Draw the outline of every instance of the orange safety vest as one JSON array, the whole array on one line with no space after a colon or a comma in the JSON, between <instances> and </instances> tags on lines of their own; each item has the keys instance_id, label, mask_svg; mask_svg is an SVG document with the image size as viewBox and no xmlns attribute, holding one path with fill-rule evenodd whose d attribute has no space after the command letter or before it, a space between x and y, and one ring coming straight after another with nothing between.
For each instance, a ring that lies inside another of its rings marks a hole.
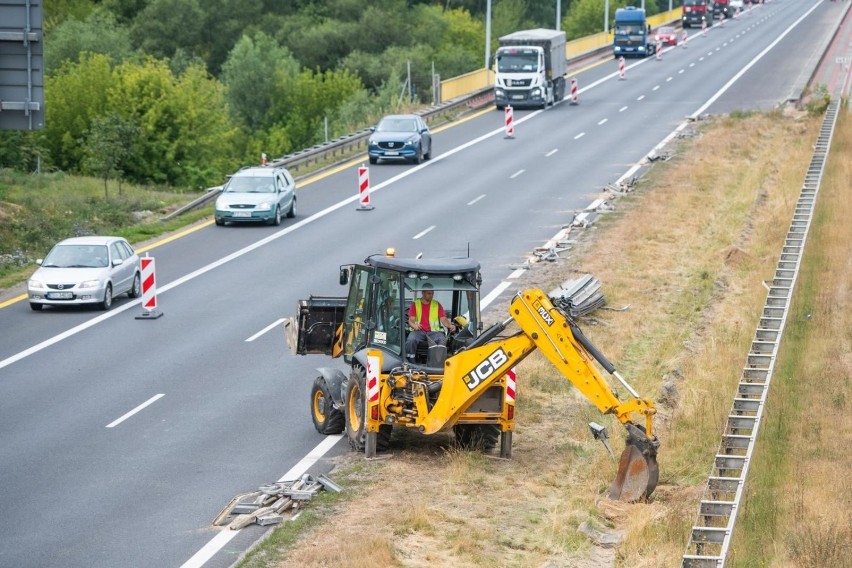
<instances>
[{"instance_id":1,"label":"orange safety vest","mask_svg":"<svg viewBox=\"0 0 852 568\"><path fill-rule=\"evenodd\" d=\"M439 313L438 302L433 299L430 303L429 324L431 332L440 330L441 324L439 317ZM415 301L415 318L418 323L422 320L422 303L420 298Z\"/></svg>"}]
</instances>

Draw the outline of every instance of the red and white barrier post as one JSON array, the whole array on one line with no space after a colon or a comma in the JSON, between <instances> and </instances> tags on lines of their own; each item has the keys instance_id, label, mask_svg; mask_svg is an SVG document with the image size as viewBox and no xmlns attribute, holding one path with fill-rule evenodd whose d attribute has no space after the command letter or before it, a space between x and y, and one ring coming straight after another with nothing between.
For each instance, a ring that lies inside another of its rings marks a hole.
<instances>
[{"instance_id":1,"label":"red and white barrier post","mask_svg":"<svg viewBox=\"0 0 852 568\"><path fill-rule=\"evenodd\" d=\"M702 26L701 24L702 35L705 35L706 37L707 29L707 24L706 19L702 19Z\"/></svg>"},{"instance_id":2,"label":"red and white barrier post","mask_svg":"<svg viewBox=\"0 0 852 568\"><path fill-rule=\"evenodd\" d=\"M513 112L513 108L508 104L505 108L504 119L505 117L505 130L506 134L504 138L511 139L515 138L514 137Z\"/></svg>"},{"instance_id":3,"label":"red and white barrier post","mask_svg":"<svg viewBox=\"0 0 852 568\"><path fill-rule=\"evenodd\" d=\"M687 48L688 37L688 32L685 30L683 30L682 37L682 48Z\"/></svg>"},{"instance_id":4,"label":"red and white barrier post","mask_svg":"<svg viewBox=\"0 0 852 568\"><path fill-rule=\"evenodd\" d=\"M618 63L619 73L619 80L624 80L625 78L625 61L623 56L622 55L619 59Z\"/></svg>"},{"instance_id":5,"label":"red and white barrier post","mask_svg":"<svg viewBox=\"0 0 852 568\"><path fill-rule=\"evenodd\" d=\"M655 35L655 41L656 43L655 48L656 60L662 60L662 51L663 47L659 35Z\"/></svg>"},{"instance_id":6,"label":"red and white barrier post","mask_svg":"<svg viewBox=\"0 0 852 568\"><path fill-rule=\"evenodd\" d=\"M740 13L740 9L741 8L737 7L734 14L734 19L739 19Z\"/></svg>"},{"instance_id":7,"label":"red and white barrier post","mask_svg":"<svg viewBox=\"0 0 852 568\"><path fill-rule=\"evenodd\" d=\"M155 258L147 256L140 258L141 272L142 302L143 312L134 319L155 319L164 315L157 308L155 269Z\"/></svg>"},{"instance_id":8,"label":"red and white barrier post","mask_svg":"<svg viewBox=\"0 0 852 568\"><path fill-rule=\"evenodd\" d=\"M719 24L720 22L720 27L724 27L725 17L724 13L720 13Z\"/></svg>"},{"instance_id":9,"label":"red and white barrier post","mask_svg":"<svg viewBox=\"0 0 852 568\"><path fill-rule=\"evenodd\" d=\"M358 169L359 195L359 204L358 211L369 211L374 209L370 202L369 168L362 164Z\"/></svg>"},{"instance_id":10,"label":"red and white barrier post","mask_svg":"<svg viewBox=\"0 0 852 568\"><path fill-rule=\"evenodd\" d=\"M576 77L572 77L571 82L571 100L570 105L577 105L579 101L578 100L578 94L577 81Z\"/></svg>"}]
</instances>

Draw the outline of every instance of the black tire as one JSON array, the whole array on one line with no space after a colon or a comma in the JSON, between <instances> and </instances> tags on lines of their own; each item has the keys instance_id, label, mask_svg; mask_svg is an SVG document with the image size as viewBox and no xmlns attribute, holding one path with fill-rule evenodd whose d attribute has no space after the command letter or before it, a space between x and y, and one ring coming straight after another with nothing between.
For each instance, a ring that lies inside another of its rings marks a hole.
<instances>
[{"instance_id":1,"label":"black tire","mask_svg":"<svg viewBox=\"0 0 852 568\"><path fill-rule=\"evenodd\" d=\"M333 400L328 389L327 383L324 377L320 376L314 380L311 392L311 414L314 425L317 431L322 434L327 435L340 434L344 429L344 414L342 410L333 406Z\"/></svg>"},{"instance_id":2,"label":"black tire","mask_svg":"<svg viewBox=\"0 0 852 568\"><path fill-rule=\"evenodd\" d=\"M215 224L218 226L223 226L225 225L225 221L221 219L217 218L215 218Z\"/></svg>"},{"instance_id":3,"label":"black tire","mask_svg":"<svg viewBox=\"0 0 852 568\"><path fill-rule=\"evenodd\" d=\"M366 434L365 412L366 374L364 367L355 365L352 370L344 392L344 419L346 435L353 450L363 452L365 448ZM382 424L377 435L376 449L380 452L387 451L390 445L390 437L392 428L390 425Z\"/></svg>"},{"instance_id":4,"label":"black tire","mask_svg":"<svg viewBox=\"0 0 852 568\"><path fill-rule=\"evenodd\" d=\"M113 304L113 292L111 284L107 284L104 296L104 300L100 304L101 310L106 311L110 310Z\"/></svg>"},{"instance_id":5,"label":"black tire","mask_svg":"<svg viewBox=\"0 0 852 568\"><path fill-rule=\"evenodd\" d=\"M138 298L141 294L141 278L139 273L137 272L134 276L133 284L127 294L129 298Z\"/></svg>"},{"instance_id":6,"label":"black tire","mask_svg":"<svg viewBox=\"0 0 852 568\"><path fill-rule=\"evenodd\" d=\"M412 160L414 164L419 164L421 163L423 158L422 145L419 144L417 148L417 152Z\"/></svg>"},{"instance_id":7,"label":"black tire","mask_svg":"<svg viewBox=\"0 0 852 568\"><path fill-rule=\"evenodd\" d=\"M500 435L500 431L498 426L489 424L457 424L453 428L458 445L467 450L490 450L496 447L498 443Z\"/></svg>"},{"instance_id":8,"label":"black tire","mask_svg":"<svg viewBox=\"0 0 852 568\"><path fill-rule=\"evenodd\" d=\"M270 224L274 226L280 226L282 217L281 214L280 206L276 206L275 213L273 218L271 219Z\"/></svg>"},{"instance_id":9,"label":"black tire","mask_svg":"<svg viewBox=\"0 0 852 568\"><path fill-rule=\"evenodd\" d=\"M30 303L30 306L31 310L36 311L40 311L43 309L44 305L42 304L34 303Z\"/></svg>"},{"instance_id":10,"label":"black tire","mask_svg":"<svg viewBox=\"0 0 852 568\"><path fill-rule=\"evenodd\" d=\"M294 218L296 215L296 196L294 195L292 200L291 205L286 215L287 218Z\"/></svg>"},{"instance_id":11,"label":"black tire","mask_svg":"<svg viewBox=\"0 0 852 568\"><path fill-rule=\"evenodd\" d=\"M378 160L378 158L371 156L369 158L369 163L373 165L377 164Z\"/></svg>"},{"instance_id":12,"label":"black tire","mask_svg":"<svg viewBox=\"0 0 852 568\"><path fill-rule=\"evenodd\" d=\"M429 151L423 155L423 159L426 160L430 160L432 156L432 144L430 140Z\"/></svg>"}]
</instances>

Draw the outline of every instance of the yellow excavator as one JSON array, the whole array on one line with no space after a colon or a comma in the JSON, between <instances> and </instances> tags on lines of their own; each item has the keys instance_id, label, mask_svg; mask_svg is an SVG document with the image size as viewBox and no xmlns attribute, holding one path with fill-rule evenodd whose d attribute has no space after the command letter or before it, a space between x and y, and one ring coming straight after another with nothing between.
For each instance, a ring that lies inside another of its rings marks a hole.
<instances>
[{"instance_id":1,"label":"yellow excavator","mask_svg":"<svg viewBox=\"0 0 852 568\"><path fill-rule=\"evenodd\" d=\"M393 427L413 428L426 435L452 430L461 446L489 450L499 445L502 458L511 458L512 435L515 428L515 366L537 348L603 414L614 414L626 429L626 443L608 495L611 499L632 502L649 497L657 485L659 471L656 459L659 442L653 431L654 405L648 400L640 397L581 331L571 316L564 286L548 294L536 289L523 290L512 299L507 319L485 329L480 316L480 264L469 258L436 259L397 258L391 248L383 255L371 255L363 263L341 266L339 284L350 286L347 297L314 296L298 302L297 315L284 322L289 348L298 355L323 354L343 358L347 368L321 367L312 387L310 405L313 424L322 435L345 433L352 447L370 457L388 449ZM407 354L408 308L428 283L456 328L441 342L428 341ZM595 366L593 359L620 382L632 397L622 403ZM604 428L592 423L592 433L606 444Z\"/></svg>"}]
</instances>

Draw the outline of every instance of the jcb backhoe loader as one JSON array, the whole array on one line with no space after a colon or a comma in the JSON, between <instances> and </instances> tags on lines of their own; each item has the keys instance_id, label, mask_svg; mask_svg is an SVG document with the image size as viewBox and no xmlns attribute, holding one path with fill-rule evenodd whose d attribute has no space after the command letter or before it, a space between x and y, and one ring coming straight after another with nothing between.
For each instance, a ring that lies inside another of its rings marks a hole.
<instances>
[{"instance_id":1,"label":"jcb backhoe loader","mask_svg":"<svg viewBox=\"0 0 852 568\"><path fill-rule=\"evenodd\" d=\"M470 259L399 259L391 253L371 256L363 264L341 266L340 285L350 284L347 298L313 297L299 302L297 316L284 323L289 346L297 354L319 353L344 358L348 373L332 367L320 368L311 393L311 415L317 431L327 435L345 431L351 446L371 457L389 447L392 427L414 428L427 435L452 429L461 445L492 450L499 441L501 457L510 458L515 419L515 366L537 348L604 414L614 414L627 430L626 445L620 459L618 473L609 490L609 498L632 502L651 495L658 481L657 451L659 444L652 427L655 408L649 400L641 398L582 333L567 311L567 299L558 290L548 295L535 288L518 293L509 306L510 317L483 330L480 318L479 299L481 280L479 263ZM414 354L405 353L409 306L427 282L457 328L443 344L420 345ZM620 381L633 398L621 403L597 369L592 358ZM520 331L504 335L514 321Z\"/></svg>"}]
</instances>

